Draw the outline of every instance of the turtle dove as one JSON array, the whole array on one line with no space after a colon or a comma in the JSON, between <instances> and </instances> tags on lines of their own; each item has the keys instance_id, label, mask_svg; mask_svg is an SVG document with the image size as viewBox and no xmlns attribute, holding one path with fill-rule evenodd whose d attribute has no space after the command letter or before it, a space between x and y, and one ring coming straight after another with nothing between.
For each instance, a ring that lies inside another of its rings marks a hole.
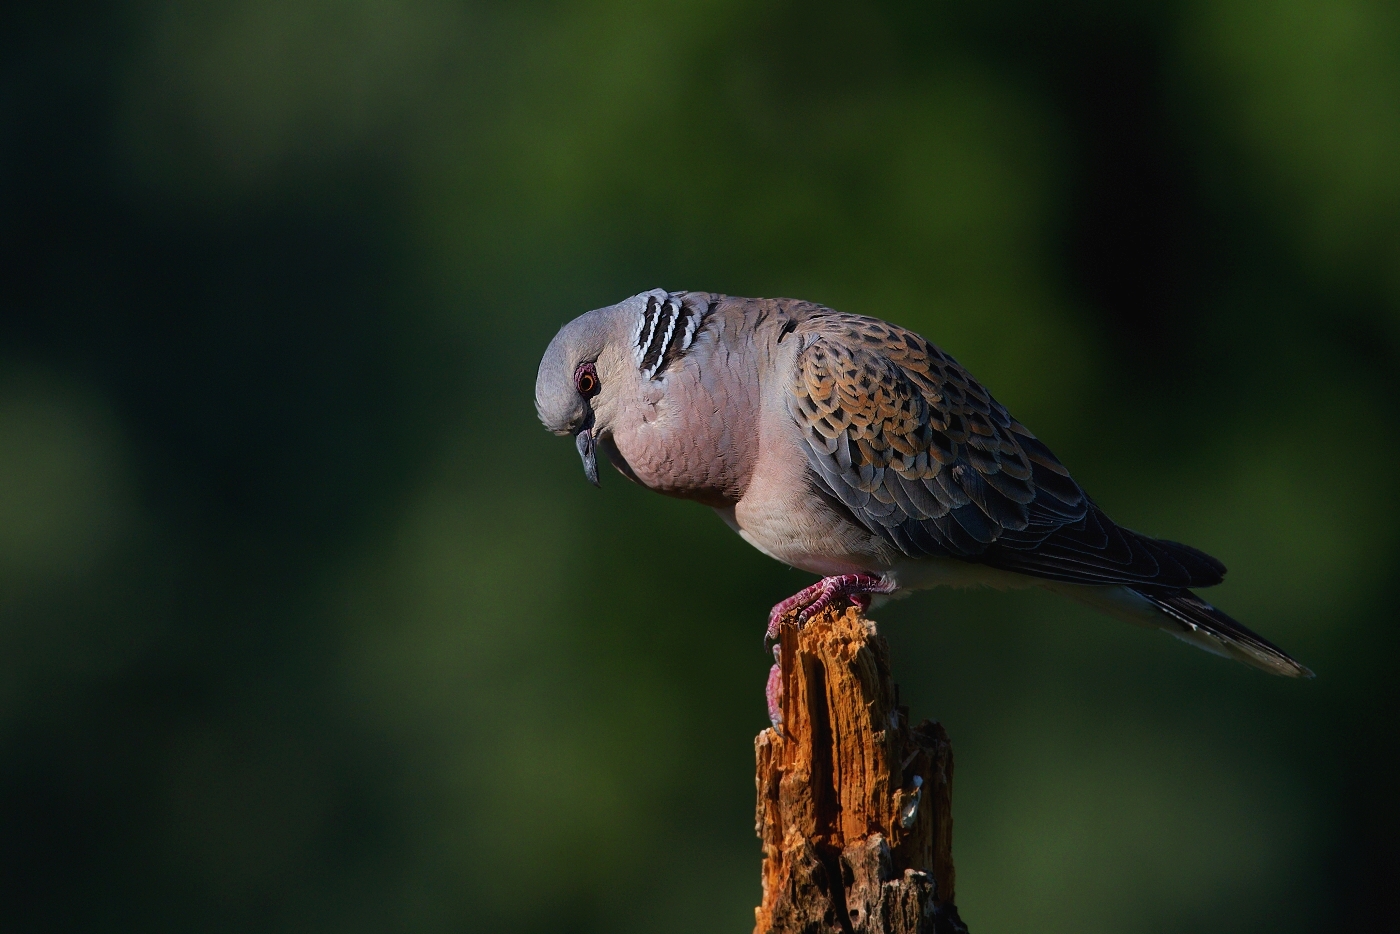
<instances>
[{"instance_id":1,"label":"turtle dove","mask_svg":"<svg viewBox=\"0 0 1400 934\"><path fill-rule=\"evenodd\" d=\"M948 355L923 337L893 324L797 300L740 298L711 293L652 290L580 316L559 330L539 364L535 403L542 423L557 434L574 436L588 479L597 485L598 450L625 476L657 492L705 503L758 551L823 579L772 608L767 635L775 639L786 620L798 626L835 600L867 605L872 598L936 586L1041 587L1275 674L1311 677L1308 669L1192 592L1221 582L1225 569L1218 560L1190 546L1145 536L1116 525L1083 491L1057 457ZM778 718L771 679L769 715Z\"/></svg>"}]
</instances>

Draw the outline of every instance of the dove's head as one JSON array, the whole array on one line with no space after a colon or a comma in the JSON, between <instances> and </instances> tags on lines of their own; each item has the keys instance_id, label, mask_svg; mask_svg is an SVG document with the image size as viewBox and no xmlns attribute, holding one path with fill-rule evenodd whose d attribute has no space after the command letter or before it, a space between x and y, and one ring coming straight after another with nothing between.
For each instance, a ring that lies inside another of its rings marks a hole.
<instances>
[{"instance_id":1,"label":"dove's head","mask_svg":"<svg viewBox=\"0 0 1400 934\"><path fill-rule=\"evenodd\" d=\"M587 478L597 486L596 451L599 437L609 435L614 417L623 409L625 400L635 397L641 377L631 346L648 299L667 295L662 290L637 295L618 304L587 312L564 326L550 343L539 365L535 396L537 414L546 428L559 435L574 435Z\"/></svg>"}]
</instances>

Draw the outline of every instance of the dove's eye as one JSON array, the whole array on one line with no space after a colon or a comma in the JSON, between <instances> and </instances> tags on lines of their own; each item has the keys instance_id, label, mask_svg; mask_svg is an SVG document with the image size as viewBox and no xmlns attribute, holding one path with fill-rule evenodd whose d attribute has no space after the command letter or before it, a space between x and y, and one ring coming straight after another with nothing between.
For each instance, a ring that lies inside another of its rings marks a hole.
<instances>
[{"instance_id":1,"label":"dove's eye","mask_svg":"<svg viewBox=\"0 0 1400 934\"><path fill-rule=\"evenodd\" d=\"M598 393L601 385L593 363L586 363L579 366L574 376L576 388L579 394L585 398L590 398Z\"/></svg>"}]
</instances>

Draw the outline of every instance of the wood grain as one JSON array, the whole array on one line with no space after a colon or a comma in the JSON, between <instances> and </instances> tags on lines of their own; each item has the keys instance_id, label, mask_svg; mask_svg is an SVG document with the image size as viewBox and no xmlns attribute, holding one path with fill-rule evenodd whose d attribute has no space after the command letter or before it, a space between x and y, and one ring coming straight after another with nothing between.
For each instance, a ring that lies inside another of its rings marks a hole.
<instances>
[{"instance_id":1,"label":"wood grain","mask_svg":"<svg viewBox=\"0 0 1400 934\"><path fill-rule=\"evenodd\" d=\"M763 900L756 913L755 934L955 934L966 931L955 908L951 809L952 751L942 725L927 720L912 727L890 676L888 645L869 620L853 608L823 611L798 632L787 630L782 638L783 726L764 730L756 739L757 831L763 847Z\"/></svg>"}]
</instances>

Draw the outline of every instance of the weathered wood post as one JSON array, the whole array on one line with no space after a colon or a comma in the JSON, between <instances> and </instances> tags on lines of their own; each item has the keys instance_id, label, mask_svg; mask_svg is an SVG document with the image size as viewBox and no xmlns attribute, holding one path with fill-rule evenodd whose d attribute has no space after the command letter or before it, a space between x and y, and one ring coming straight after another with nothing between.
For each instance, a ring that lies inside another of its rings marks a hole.
<instances>
[{"instance_id":1,"label":"weathered wood post","mask_svg":"<svg viewBox=\"0 0 1400 934\"><path fill-rule=\"evenodd\" d=\"M966 934L954 903L954 869L951 853L951 810L952 752L945 732L938 723L926 720L911 728L890 676L888 645L858 609L824 610L799 632L786 631L782 639L783 727L763 730L756 739L757 831L763 846L763 899L756 913L756 934Z\"/></svg>"}]
</instances>

